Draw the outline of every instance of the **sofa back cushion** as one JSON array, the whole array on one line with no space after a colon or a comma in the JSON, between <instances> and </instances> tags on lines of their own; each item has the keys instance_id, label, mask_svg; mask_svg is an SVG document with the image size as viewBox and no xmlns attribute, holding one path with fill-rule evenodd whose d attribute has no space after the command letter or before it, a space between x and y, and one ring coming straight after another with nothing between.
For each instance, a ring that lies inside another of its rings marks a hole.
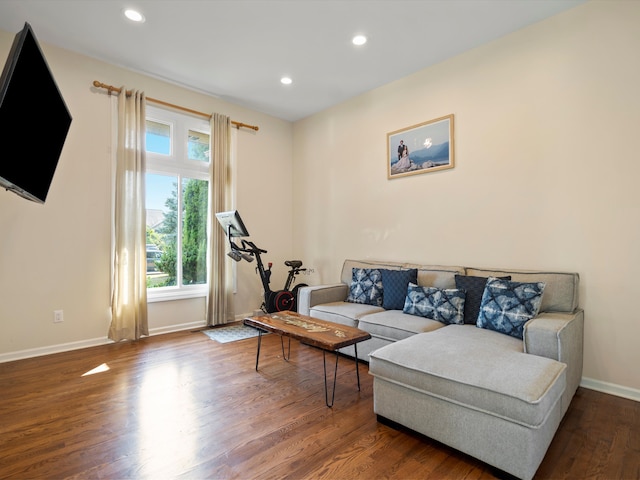
<instances>
[{"instance_id":1,"label":"sofa back cushion","mask_svg":"<svg viewBox=\"0 0 640 480\"><path fill-rule=\"evenodd\" d=\"M431 286L439 288L455 288L455 274L465 274L465 268L460 266L439 266L412 264L407 263L374 261L375 260L348 260L344 262L341 274L341 281L350 286L352 279L352 268L358 268L399 270L404 269L417 269L417 279L418 285L425 286Z\"/></svg>"},{"instance_id":2,"label":"sofa back cushion","mask_svg":"<svg viewBox=\"0 0 640 480\"><path fill-rule=\"evenodd\" d=\"M574 312L578 307L578 301L579 277L578 273L533 271L525 270L505 270L470 268L466 268L466 275L489 277L498 277L511 276L511 280L517 282L543 282L545 286L540 312Z\"/></svg>"},{"instance_id":3,"label":"sofa back cushion","mask_svg":"<svg viewBox=\"0 0 640 480\"><path fill-rule=\"evenodd\" d=\"M344 262L341 274L341 282L347 285L351 284L353 268L411 269L417 268L417 285L441 288L456 288L455 279L455 274L486 277L497 277L512 276L511 281L524 282L542 282L546 285L539 312L573 312L579 307L579 274L568 272L554 272L481 268L454 266L422 265L417 264L368 260L348 260Z\"/></svg>"}]
</instances>

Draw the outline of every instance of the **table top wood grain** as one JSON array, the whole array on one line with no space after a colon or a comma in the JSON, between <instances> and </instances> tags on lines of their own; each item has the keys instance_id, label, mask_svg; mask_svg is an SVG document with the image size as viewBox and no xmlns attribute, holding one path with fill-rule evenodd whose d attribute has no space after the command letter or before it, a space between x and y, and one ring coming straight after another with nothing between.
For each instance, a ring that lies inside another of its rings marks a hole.
<instances>
[{"instance_id":1,"label":"table top wood grain","mask_svg":"<svg viewBox=\"0 0 640 480\"><path fill-rule=\"evenodd\" d=\"M284 311L250 317L244 320L245 324L270 332L296 339L303 343L327 350L333 351L371 338L370 334L360 329L314 318L290 311Z\"/></svg>"}]
</instances>

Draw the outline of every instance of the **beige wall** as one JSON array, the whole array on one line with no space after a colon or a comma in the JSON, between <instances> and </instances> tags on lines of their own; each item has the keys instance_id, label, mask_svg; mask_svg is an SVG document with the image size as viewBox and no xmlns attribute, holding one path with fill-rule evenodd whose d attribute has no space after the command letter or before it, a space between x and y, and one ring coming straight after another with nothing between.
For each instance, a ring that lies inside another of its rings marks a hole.
<instances>
[{"instance_id":1,"label":"beige wall","mask_svg":"<svg viewBox=\"0 0 640 480\"><path fill-rule=\"evenodd\" d=\"M148 96L201 111L226 113L234 120L260 126L259 132L243 129L237 132L238 168L236 205L256 243L269 251L267 259L274 262L274 285L285 282L284 260L290 258L292 243L291 217L292 213L292 124L269 116L60 49L42 43L42 48L73 117L73 122L46 203L41 205L27 201L10 192L0 191L0 361L105 342L109 323L110 281L110 253L111 105L106 93L92 87L93 80L144 90ZM157 333L204 324L204 298L149 304L150 330ZM238 291L235 304L236 314L245 314L259 307L261 300L261 286L253 264L238 264ZM1 161L7 161L7 152L18 150L19 157L13 160L37 163L37 150L46 147L37 144L37 128L47 128L38 123L37 106L25 99L26 106L34 113L34 144L5 148ZM3 66L15 34L0 31L0 58ZM56 308L64 310L64 323L53 324L53 312ZM272 212L279 212L277 223L272 221Z\"/></svg>"},{"instance_id":2,"label":"beige wall","mask_svg":"<svg viewBox=\"0 0 640 480\"><path fill-rule=\"evenodd\" d=\"M344 258L369 258L440 264L574 271L581 275L581 306L586 310L584 383L640 399L640 314L634 301L638 294L640 227L640 161L638 142L640 119L640 2L601 1L589 3L363 95L294 124L294 253L317 270L316 282L337 282ZM455 168L439 172L387 180L386 133L451 113L455 115Z\"/></svg>"}]
</instances>

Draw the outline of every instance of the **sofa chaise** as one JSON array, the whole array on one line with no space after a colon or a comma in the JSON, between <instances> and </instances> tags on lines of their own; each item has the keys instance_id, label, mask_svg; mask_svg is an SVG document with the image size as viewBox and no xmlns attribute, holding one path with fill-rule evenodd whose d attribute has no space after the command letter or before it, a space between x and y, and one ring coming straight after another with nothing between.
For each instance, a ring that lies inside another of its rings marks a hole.
<instances>
[{"instance_id":1,"label":"sofa chaise","mask_svg":"<svg viewBox=\"0 0 640 480\"><path fill-rule=\"evenodd\" d=\"M374 378L374 411L381 421L389 420L441 442L519 478L528 480L534 476L581 380L584 312L578 305L579 275L575 273L407 264L396 262L345 260L340 283L306 287L299 290L298 311L309 316L359 328L371 334L372 338L358 345L358 359L369 362L369 372ZM353 346L340 351L353 357ZM513 298L521 303L514 307Z\"/></svg>"}]
</instances>

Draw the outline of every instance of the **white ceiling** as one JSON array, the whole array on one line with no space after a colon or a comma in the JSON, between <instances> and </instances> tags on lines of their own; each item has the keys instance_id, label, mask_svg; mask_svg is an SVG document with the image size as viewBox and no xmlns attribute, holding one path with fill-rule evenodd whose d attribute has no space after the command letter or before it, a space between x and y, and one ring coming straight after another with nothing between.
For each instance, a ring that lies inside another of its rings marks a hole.
<instances>
[{"instance_id":1,"label":"white ceiling","mask_svg":"<svg viewBox=\"0 0 640 480\"><path fill-rule=\"evenodd\" d=\"M290 121L298 120L362 93L400 78L580 4L586 0L124 0L0 0L0 29L14 34L21 30L25 21L31 24L40 42L55 45L206 93ZM136 7L146 16L146 23L134 24L122 17L124 7ZM365 34L369 40L363 47L353 47L351 37L358 33ZM284 75L292 76L293 84L285 87L279 80Z\"/></svg>"}]
</instances>

